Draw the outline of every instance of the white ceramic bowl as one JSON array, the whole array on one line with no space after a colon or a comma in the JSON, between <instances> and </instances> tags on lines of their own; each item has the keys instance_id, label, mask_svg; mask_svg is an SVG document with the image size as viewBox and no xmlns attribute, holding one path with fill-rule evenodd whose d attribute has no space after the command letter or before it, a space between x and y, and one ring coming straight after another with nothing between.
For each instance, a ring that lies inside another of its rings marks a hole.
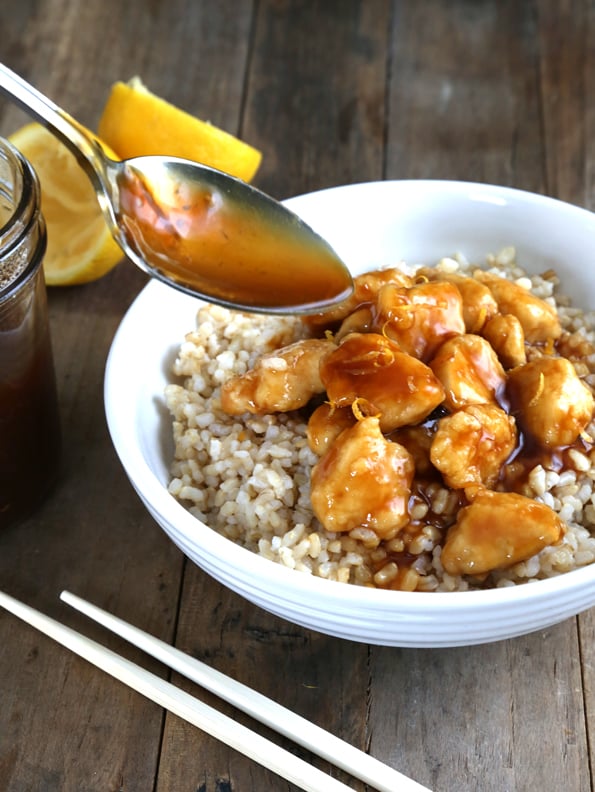
<instances>
[{"instance_id":1,"label":"white ceramic bowl","mask_svg":"<svg viewBox=\"0 0 595 792\"><path fill-rule=\"evenodd\" d=\"M318 579L267 561L229 542L190 515L166 490L167 472L172 453L171 427L163 396L171 363L184 334L193 327L198 301L153 281L141 293L124 318L114 340L106 368L105 401L108 424L114 445L132 484L155 520L188 557L219 581L261 607L297 624L331 635L374 644L416 647L441 647L482 643L513 637L550 626L595 605L595 565L550 579L510 588L458 593L408 593L369 589ZM595 215L585 210L534 194L487 185L441 181L395 181L339 187L291 199L286 203L331 243L355 273L404 260L413 263L428 263L458 250L476 262L507 245L515 245L520 263L529 271L558 270L566 292L583 308L595 308Z\"/></svg>"}]
</instances>

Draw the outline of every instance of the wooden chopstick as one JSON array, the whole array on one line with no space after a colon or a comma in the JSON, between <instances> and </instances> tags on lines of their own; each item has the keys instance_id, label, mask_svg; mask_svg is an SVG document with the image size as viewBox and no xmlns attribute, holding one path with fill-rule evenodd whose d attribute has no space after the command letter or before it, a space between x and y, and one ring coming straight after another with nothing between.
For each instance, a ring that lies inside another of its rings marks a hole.
<instances>
[{"instance_id":1,"label":"wooden chopstick","mask_svg":"<svg viewBox=\"0 0 595 792\"><path fill-rule=\"evenodd\" d=\"M62 600L181 674L283 735L382 792L431 792L427 788L410 779L371 756L259 693L130 624L69 592L63 591L61 595Z\"/></svg>"},{"instance_id":2,"label":"wooden chopstick","mask_svg":"<svg viewBox=\"0 0 595 792\"><path fill-rule=\"evenodd\" d=\"M348 792L353 789L282 748L169 683L94 641L0 591L0 605L13 614L96 666L161 706L271 770L300 788L312 792Z\"/></svg>"}]
</instances>

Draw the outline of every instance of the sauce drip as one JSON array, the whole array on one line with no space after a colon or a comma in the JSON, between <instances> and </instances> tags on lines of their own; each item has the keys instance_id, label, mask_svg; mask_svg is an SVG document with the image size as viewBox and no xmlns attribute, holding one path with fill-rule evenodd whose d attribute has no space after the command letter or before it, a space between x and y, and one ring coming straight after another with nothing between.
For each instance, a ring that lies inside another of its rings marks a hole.
<instances>
[{"instance_id":1,"label":"sauce drip","mask_svg":"<svg viewBox=\"0 0 595 792\"><path fill-rule=\"evenodd\" d=\"M150 273L164 280L172 281L183 290L200 294L216 302L257 311L311 313L322 310L349 296L353 289L352 279L347 269L329 245L313 233L304 234L304 226L297 218L288 220L276 216L274 203L257 191L255 205L239 200L232 193L214 185L197 187L183 180L173 180L167 174L150 182L129 166L118 177L120 200L118 220L129 244L145 262Z\"/></svg>"}]
</instances>

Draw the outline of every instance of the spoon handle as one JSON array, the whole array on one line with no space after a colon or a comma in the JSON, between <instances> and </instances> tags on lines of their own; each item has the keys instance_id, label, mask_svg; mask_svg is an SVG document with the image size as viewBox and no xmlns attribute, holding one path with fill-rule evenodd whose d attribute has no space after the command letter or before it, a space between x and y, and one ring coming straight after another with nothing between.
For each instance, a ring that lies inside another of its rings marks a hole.
<instances>
[{"instance_id":1,"label":"spoon handle","mask_svg":"<svg viewBox=\"0 0 595 792\"><path fill-rule=\"evenodd\" d=\"M0 63L0 92L17 103L22 109L37 120L64 143L75 156L93 182L94 186L104 192L106 191L104 153L100 143L94 136L67 113L4 64Z\"/></svg>"}]
</instances>

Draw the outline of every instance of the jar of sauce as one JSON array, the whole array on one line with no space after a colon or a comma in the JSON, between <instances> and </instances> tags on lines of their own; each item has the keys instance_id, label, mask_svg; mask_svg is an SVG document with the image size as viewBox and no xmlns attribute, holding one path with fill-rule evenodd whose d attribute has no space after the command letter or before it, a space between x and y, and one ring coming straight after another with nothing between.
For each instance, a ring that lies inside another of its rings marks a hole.
<instances>
[{"instance_id":1,"label":"jar of sauce","mask_svg":"<svg viewBox=\"0 0 595 792\"><path fill-rule=\"evenodd\" d=\"M49 330L45 283L42 266L46 245L46 231L40 207L40 188L35 172L26 159L8 142L0 138L0 528L4 528L29 515L50 491L58 473L60 450L60 428L53 360Z\"/></svg>"}]
</instances>

